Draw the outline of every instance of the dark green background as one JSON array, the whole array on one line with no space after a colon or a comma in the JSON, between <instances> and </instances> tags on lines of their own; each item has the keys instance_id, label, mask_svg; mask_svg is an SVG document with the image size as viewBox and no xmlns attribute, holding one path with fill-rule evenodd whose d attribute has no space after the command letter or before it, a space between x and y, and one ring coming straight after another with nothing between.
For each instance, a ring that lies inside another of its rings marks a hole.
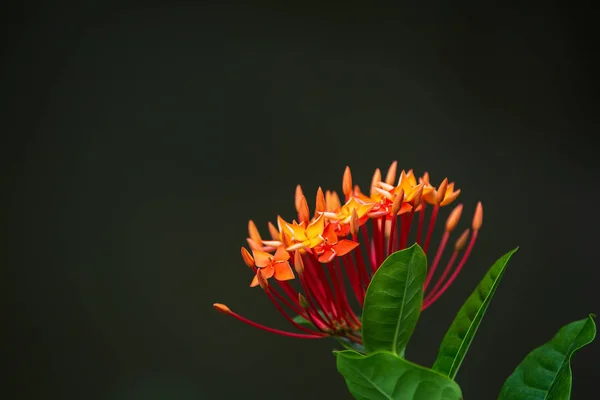
<instances>
[{"instance_id":1,"label":"dark green background","mask_svg":"<svg viewBox=\"0 0 600 400\"><path fill-rule=\"evenodd\" d=\"M250 318L281 328L289 327L259 290L247 288L251 275L238 256L250 217L262 228L278 214L292 218L294 186L300 182L311 196L319 185L340 190L344 165L352 166L356 182L366 186L374 169L398 159L401 167L429 172L437 183L447 175L463 190L460 200L471 214L478 199L485 205L484 227L478 245L457 283L422 317L407 354L410 359L431 365L444 333L458 309L491 264L508 249L520 245L458 376L466 399L494 399L503 382L528 351L548 340L561 325L600 311L598 289L598 165L596 161L597 99L585 9L559 9L551 4L530 9L428 1L421 9L410 7L279 5L209 4L173 2L132 4L104 2L25 4L7 13L2 88L8 100L3 131L6 245L8 314L18 318L6 322L7 399L342 399L349 398L331 354L333 342L294 340L263 333L213 311L212 302L223 302ZM595 344L576 355L574 399L590 398L586 393L597 387L599 347Z\"/></svg>"}]
</instances>

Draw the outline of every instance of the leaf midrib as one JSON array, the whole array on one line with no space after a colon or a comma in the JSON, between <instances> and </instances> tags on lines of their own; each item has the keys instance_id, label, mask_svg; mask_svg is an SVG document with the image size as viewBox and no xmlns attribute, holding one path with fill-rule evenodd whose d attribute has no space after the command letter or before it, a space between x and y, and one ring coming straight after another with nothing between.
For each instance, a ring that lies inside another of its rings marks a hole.
<instances>
[{"instance_id":1,"label":"leaf midrib","mask_svg":"<svg viewBox=\"0 0 600 400\"><path fill-rule=\"evenodd\" d=\"M554 385L558 376L559 376L560 372L565 365L566 362L570 362L571 357L574 351L584 346L575 347L575 344L579 338L588 322L588 320L586 320L582 327L573 341L573 344L569 348L563 359L560 366L557 371L545 395L544 400L548 399L548 396Z\"/></svg>"},{"instance_id":2,"label":"leaf midrib","mask_svg":"<svg viewBox=\"0 0 600 400\"><path fill-rule=\"evenodd\" d=\"M375 388L375 389L389 400L394 400L393 398L386 393L383 389L376 385L377 384L373 381L367 376L359 369L352 367L361 376Z\"/></svg>"},{"instance_id":3,"label":"leaf midrib","mask_svg":"<svg viewBox=\"0 0 600 400\"><path fill-rule=\"evenodd\" d=\"M454 370L454 368L464 347L468 337L474 325L475 320L476 321L484 307L480 307L476 313L467 330L465 337L466 340L461 341L461 345L460 345L455 357L454 357L450 368L449 375L450 378L454 379L455 376L458 369ZM507 266L510 256L509 256L497 276L494 280L491 289L486 296L482 304L485 305L495 291L497 284L502 276L505 268ZM487 304L485 308L487 311Z\"/></svg>"},{"instance_id":4,"label":"leaf midrib","mask_svg":"<svg viewBox=\"0 0 600 400\"><path fill-rule=\"evenodd\" d=\"M399 355L396 348L398 340L398 336L400 329L400 327L402 320L403 313L406 302L406 296L409 284L409 276L411 275L413 262L416 254L413 250L408 265L406 269L406 278L404 287L404 291L402 299L403 299L400 310L399 317L397 321L395 332L392 344L392 349L395 355Z\"/></svg>"}]
</instances>

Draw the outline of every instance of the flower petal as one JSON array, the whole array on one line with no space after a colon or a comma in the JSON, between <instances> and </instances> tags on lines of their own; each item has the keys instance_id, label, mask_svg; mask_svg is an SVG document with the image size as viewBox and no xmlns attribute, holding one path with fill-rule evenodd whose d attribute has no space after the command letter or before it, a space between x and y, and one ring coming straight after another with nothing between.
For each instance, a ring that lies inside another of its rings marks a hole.
<instances>
[{"instance_id":1,"label":"flower petal","mask_svg":"<svg viewBox=\"0 0 600 400\"><path fill-rule=\"evenodd\" d=\"M455 191L451 191L451 185L453 190L453 185L452 183L448 185L448 187L447 192L446 192L444 200L440 203L440 206L445 206L451 203L457 198L461 191L460 189L459 189Z\"/></svg>"},{"instance_id":2,"label":"flower petal","mask_svg":"<svg viewBox=\"0 0 600 400\"><path fill-rule=\"evenodd\" d=\"M279 246L276 251L275 255L273 256L273 260L277 262L286 261L290 259L290 256L283 246Z\"/></svg>"},{"instance_id":3,"label":"flower petal","mask_svg":"<svg viewBox=\"0 0 600 400\"><path fill-rule=\"evenodd\" d=\"M274 274L276 280L283 281L294 279L294 276L293 271L289 263L290 262L284 261L286 262L278 262L274 264Z\"/></svg>"},{"instance_id":4,"label":"flower petal","mask_svg":"<svg viewBox=\"0 0 600 400\"><path fill-rule=\"evenodd\" d=\"M337 236L335 228L336 228L336 225L331 223L327 225L327 226L324 230L323 234L322 235L325 240L330 244L335 244L337 241Z\"/></svg>"},{"instance_id":5,"label":"flower petal","mask_svg":"<svg viewBox=\"0 0 600 400\"><path fill-rule=\"evenodd\" d=\"M411 204L407 203L403 203L398 213L398 215L401 215L411 211L412 209L413 208Z\"/></svg>"},{"instance_id":6,"label":"flower petal","mask_svg":"<svg viewBox=\"0 0 600 400\"><path fill-rule=\"evenodd\" d=\"M324 230L324 223L325 219L324 219L323 215L319 215L315 220L310 223L306 229L306 236L309 240L310 239L314 238L322 234Z\"/></svg>"},{"instance_id":7,"label":"flower petal","mask_svg":"<svg viewBox=\"0 0 600 400\"><path fill-rule=\"evenodd\" d=\"M266 252L260 250L252 249L253 256L255 260L255 263L257 267L263 268L269 265L271 262L272 255Z\"/></svg>"},{"instance_id":8,"label":"flower petal","mask_svg":"<svg viewBox=\"0 0 600 400\"><path fill-rule=\"evenodd\" d=\"M348 253L354 249L359 246L359 243L349 240L343 239L333 246L333 250L340 256L346 255Z\"/></svg>"},{"instance_id":9,"label":"flower petal","mask_svg":"<svg viewBox=\"0 0 600 400\"><path fill-rule=\"evenodd\" d=\"M307 247L312 248L322 243L323 241L322 235L321 237L320 235L304 242L306 246Z\"/></svg>"},{"instance_id":10,"label":"flower petal","mask_svg":"<svg viewBox=\"0 0 600 400\"><path fill-rule=\"evenodd\" d=\"M322 255L319 256L318 261L322 263L328 263L332 261L336 255L336 254L331 248L327 248Z\"/></svg>"},{"instance_id":11,"label":"flower petal","mask_svg":"<svg viewBox=\"0 0 600 400\"><path fill-rule=\"evenodd\" d=\"M273 266L273 264L271 264L264 268L261 268L260 271L265 279L269 279L269 278L273 277L274 273L275 273L275 269Z\"/></svg>"},{"instance_id":12,"label":"flower petal","mask_svg":"<svg viewBox=\"0 0 600 400\"><path fill-rule=\"evenodd\" d=\"M263 240L262 239L255 224L252 220L249 220L248 225L249 238L258 243L259 243Z\"/></svg>"}]
</instances>

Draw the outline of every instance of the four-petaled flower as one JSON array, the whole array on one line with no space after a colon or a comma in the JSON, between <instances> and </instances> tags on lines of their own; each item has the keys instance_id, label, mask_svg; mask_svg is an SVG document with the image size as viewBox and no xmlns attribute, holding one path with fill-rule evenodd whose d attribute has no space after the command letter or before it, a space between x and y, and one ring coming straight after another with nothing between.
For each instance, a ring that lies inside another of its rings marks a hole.
<instances>
[{"instance_id":1,"label":"four-petaled flower","mask_svg":"<svg viewBox=\"0 0 600 400\"><path fill-rule=\"evenodd\" d=\"M257 268L257 272L250 285L252 287L258 286L260 282L258 276L259 272L265 280L273 277L279 281L285 281L294 279L293 271L289 263L290 255L281 245L277 249L274 255L260 250L252 250L255 265Z\"/></svg>"},{"instance_id":2,"label":"four-petaled flower","mask_svg":"<svg viewBox=\"0 0 600 400\"><path fill-rule=\"evenodd\" d=\"M301 250L305 248L312 248L321 243L323 240L322 234L324 230L324 224L325 220L322 214L318 216L318 217L308 224L304 223L288 223L279 216L278 221L283 236L287 237L286 250L290 251L297 250Z\"/></svg>"},{"instance_id":3,"label":"four-petaled flower","mask_svg":"<svg viewBox=\"0 0 600 400\"><path fill-rule=\"evenodd\" d=\"M339 240L333 224L329 224L325 229L323 233L323 241L314 248L315 254L318 255L318 261L322 263L329 263L337 256L344 256L356 248L360 244L351 240L343 239Z\"/></svg>"}]
</instances>

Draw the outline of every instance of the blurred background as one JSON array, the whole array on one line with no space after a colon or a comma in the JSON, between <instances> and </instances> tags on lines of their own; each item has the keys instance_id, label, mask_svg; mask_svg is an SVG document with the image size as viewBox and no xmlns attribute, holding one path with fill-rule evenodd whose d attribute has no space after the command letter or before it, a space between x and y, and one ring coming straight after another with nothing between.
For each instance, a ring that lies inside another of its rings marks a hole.
<instances>
[{"instance_id":1,"label":"blurred background","mask_svg":"<svg viewBox=\"0 0 600 400\"><path fill-rule=\"evenodd\" d=\"M431 366L443 335L458 310L492 263L509 249L519 246L457 378L466 399L495 399L505 379L528 352L550 339L562 325L599 311L597 242L598 238L597 85L586 9L561 9L550 3L533 9L433 1L410 6L248 2L230 3L89 1L67 5L50 2L4 6L6 46L2 66L2 92L7 98L3 144L5 255L7 309L4 329L9 335L3 357L10 365L3 387L6 399L82 399L115 400L146 399L351 399L332 359L333 340L305 341L275 336L252 328L212 310L212 302L222 302L249 318L283 329L289 327L260 290L247 288L251 275L239 256L250 218L263 230L279 214L291 220L295 185L302 184L312 204L317 187L340 190L344 166L351 165L355 182L366 188L375 168L386 169L393 160L420 175L427 170L436 184L446 176L462 190L459 200L467 208L461 227L467 227L477 200L484 202L484 227L471 259L455 284L421 319L407 353L408 359ZM581 399L597 385L600 348L597 342L575 355L573 399Z\"/></svg>"}]
</instances>

